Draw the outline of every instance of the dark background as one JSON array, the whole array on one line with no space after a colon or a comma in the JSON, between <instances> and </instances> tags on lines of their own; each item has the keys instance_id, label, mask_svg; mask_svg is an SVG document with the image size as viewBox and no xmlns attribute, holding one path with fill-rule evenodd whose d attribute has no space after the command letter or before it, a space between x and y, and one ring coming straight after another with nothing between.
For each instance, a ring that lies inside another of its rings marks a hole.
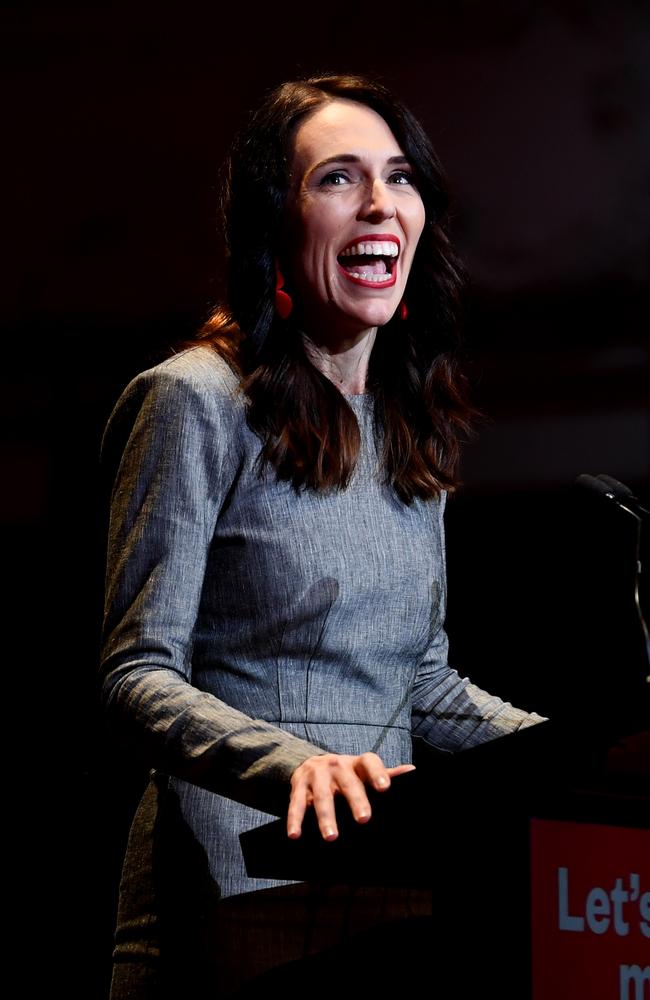
<instances>
[{"instance_id":1,"label":"dark background","mask_svg":"<svg viewBox=\"0 0 650 1000\"><path fill-rule=\"evenodd\" d=\"M449 618L453 663L475 681L520 705L560 717L593 711L606 733L613 713L631 731L640 728L638 685L644 663L633 603L635 528L631 518L571 487L577 474L607 472L649 500L648 283L650 256L650 3L637 1L437 0L421 11L395 2L259 5L134 3L10 3L2 15L5 86L2 320L6 363L2 377L5 482L0 501L19 613L5 628L19 649L7 672L18 689L9 706L29 706L29 739L15 741L21 763L32 752L38 762L27 794L37 802L36 841L46 832L54 848L41 865L61 869L82 914L64 975L85 996L102 997L109 963L115 887L130 818L144 773L105 742L95 691L105 523L98 492L98 451L104 425L119 393L134 374L162 358L171 341L194 333L221 293L222 247L217 228L217 172L233 134L266 89L291 76L328 69L366 72L384 79L422 119L449 174L454 197L453 234L473 278L466 336L475 399L489 419L463 460L464 489L448 504Z\"/></svg>"}]
</instances>

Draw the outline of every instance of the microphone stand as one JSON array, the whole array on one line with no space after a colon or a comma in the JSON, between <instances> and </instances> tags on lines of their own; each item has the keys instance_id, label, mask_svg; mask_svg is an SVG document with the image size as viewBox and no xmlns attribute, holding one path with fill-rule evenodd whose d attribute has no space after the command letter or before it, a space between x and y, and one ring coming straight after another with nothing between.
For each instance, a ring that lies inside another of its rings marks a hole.
<instances>
[{"instance_id":1,"label":"microphone stand","mask_svg":"<svg viewBox=\"0 0 650 1000\"><path fill-rule=\"evenodd\" d=\"M648 514L650 511L640 503L638 499L629 488L612 477L601 473L596 477L586 474L580 474L574 484L602 496L617 507L633 517L636 522L636 545L634 599L637 613L645 645L646 669L645 683L650 685L650 635L643 613L640 600L640 577L642 568L641 557L641 539L642 517L637 511Z\"/></svg>"}]
</instances>

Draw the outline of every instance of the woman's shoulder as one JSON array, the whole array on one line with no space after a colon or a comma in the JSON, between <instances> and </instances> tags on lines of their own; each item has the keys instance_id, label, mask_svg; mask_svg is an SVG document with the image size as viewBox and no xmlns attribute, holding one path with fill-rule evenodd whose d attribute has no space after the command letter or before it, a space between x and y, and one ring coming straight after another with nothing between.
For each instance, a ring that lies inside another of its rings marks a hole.
<instances>
[{"instance_id":1,"label":"woman's shoulder","mask_svg":"<svg viewBox=\"0 0 650 1000\"><path fill-rule=\"evenodd\" d=\"M138 374L128 384L119 397L104 429L100 450L102 465L107 469L110 483L128 444L132 446L137 454L157 454L160 450L180 448L198 451L209 441L214 454L222 453L234 460L246 435L246 419L245 400L239 389L239 378L226 361L209 346L198 344L181 351Z\"/></svg>"},{"instance_id":2,"label":"woman's shoulder","mask_svg":"<svg viewBox=\"0 0 650 1000\"><path fill-rule=\"evenodd\" d=\"M199 393L215 394L231 401L239 399L239 378L223 357L209 345L198 343L177 352L154 366L139 373L129 384L126 391L148 389L153 386L162 388L175 386Z\"/></svg>"},{"instance_id":3,"label":"woman's shoulder","mask_svg":"<svg viewBox=\"0 0 650 1000\"><path fill-rule=\"evenodd\" d=\"M140 372L130 380L117 399L109 424L118 419L128 420L130 415L143 410L163 419L174 420L189 412L203 412L215 419L225 419L238 422L245 418L245 398L240 390L240 380L228 363L210 345L199 344L185 348L153 366Z\"/></svg>"},{"instance_id":4,"label":"woman's shoulder","mask_svg":"<svg viewBox=\"0 0 650 1000\"><path fill-rule=\"evenodd\" d=\"M239 379L227 362L209 345L197 344L182 350L136 375L126 386L117 400L104 430L101 446L103 456L112 450L119 454L135 428L145 428L148 441L153 435L168 440L174 433L183 436L204 434L208 429L218 430L220 439L233 440L240 436L245 422L245 399L239 389Z\"/></svg>"}]
</instances>

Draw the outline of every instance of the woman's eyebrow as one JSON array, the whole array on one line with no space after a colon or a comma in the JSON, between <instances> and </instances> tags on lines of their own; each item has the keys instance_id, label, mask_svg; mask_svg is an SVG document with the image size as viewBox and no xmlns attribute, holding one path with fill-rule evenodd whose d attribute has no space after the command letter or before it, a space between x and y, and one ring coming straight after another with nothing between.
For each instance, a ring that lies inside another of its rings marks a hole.
<instances>
[{"instance_id":1,"label":"woman's eyebrow","mask_svg":"<svg viewBox=\"0 0 650 1000\"><path fill-rule=\"evenodd\" d=\"M328 164L336 162L339 163L360 163L362 158L354 154L343 153L331 156L321 161L308 170L307 177L320 168ZM389 164L410 164L408 158L402 154L388 157L386 162Z\"/></svg>"}]
</instances>

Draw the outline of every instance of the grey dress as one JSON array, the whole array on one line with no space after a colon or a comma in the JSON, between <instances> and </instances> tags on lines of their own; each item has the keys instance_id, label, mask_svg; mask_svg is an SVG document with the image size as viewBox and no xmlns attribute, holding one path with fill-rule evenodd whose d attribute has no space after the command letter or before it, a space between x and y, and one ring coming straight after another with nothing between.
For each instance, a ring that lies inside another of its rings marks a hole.
<instances>
[{"instance_id":1,"label":"grey dress","mask_svg":"<svg viewBox=\"0 0 650 1000\"><path fill-rule=\"evenodd\" d=\"M478 689L447 665L443 501L403 503L380 480L372 423L372 395L346 396L360 426L362 443L358 465L348 489L321 494L297 491L258 464L260 441L248 427L236 376L209 346L187 349L135 378L124 391L110 418L103 441L103 460L113 482L101 662L102 690L106 711L121 734L139 747L153 768L147 824L136 814L132 841L159 837L168 844L180 830L211 893L224 898L277 884L246 876L237 835L284 811L291 772L308 757L327 751L349 754L376 751L388 767L410 761L412 733L440 748L453 750L491 739L542 720Z\"/></svg>"}]
</instances>

